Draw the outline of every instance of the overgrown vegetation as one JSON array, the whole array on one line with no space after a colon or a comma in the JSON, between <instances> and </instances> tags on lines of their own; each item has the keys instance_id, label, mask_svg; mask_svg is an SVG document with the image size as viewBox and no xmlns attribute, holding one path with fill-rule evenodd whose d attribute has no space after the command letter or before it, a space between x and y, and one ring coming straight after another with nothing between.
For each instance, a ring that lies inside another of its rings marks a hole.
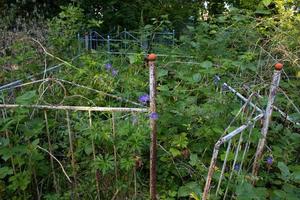
<instances>
[{"instance_id":1,"label":"overgrown vegetation","mask_svg":"<svg viewBox=\"0 0 300 200\"><path fill-rule=\"evenodd\" d=\"M159 199L200 199L215 142L223 135L233 130L254 116L251 108L241 110L242 102L221 85L225 81L247 97L257 92L265 98L253 97L253 101L261 108L265 108L274 64L282 61L285 66L275 104L290 116L294 122L300 122L299 97L300 78L299 49L300 14L298 2L278 0L263 1L227 1L229 8L225 9L222 1L210 1L207 8L197 2L179 6L177 1L165 1L163 7L148 5L152 2L135 1L133 16L126 18L131 2L115 1L100 3L82 1L68 5L66 0L57 16L22 21L23 27L15 30L7 25L17 18L18 4L14 7L16 15L0 20L0 25L3 29L0 51L0 85L19 79L32 84L1 91L1 103L29 105L39 104L48 105L135 107L130 101L137 102L141 108L148 107L148 70L145 66L143 49L137 50L136 54L112 55L102 51L83 51L78 55L77 33L82 33L88 29L113 30L112 26L134 24L131 28L150 34L154 30L177 30L175 46L158 45L160 56L157 61L158 97L158 189ZM50 111L25 108L12 109L1 109L0 132L0 199L94 199L98 197L102 199L149 199L149 148L150 138L148 125L149 113L114 113ZM220 199L228 186L229 192L227 198L240 199L300 199L300 155L300 127L283 118L274 111L258 178L251 175L252 164L260 134L261 125L258 121L250 138L244 137L251 144L240 171L239 165L232 167L234 156L234 147L229 154L223 183L217 197L215 192L226 150L226 146L221 149L215 174L210 199ZM103 17L87 12L93 3ZM63 65L50 73L45 70L64 61ZM128 5L118 11L117 3ZM233 179L228 181L231 170L235 171ZM234 138L231 145L237 146L238 138ZM60 164L49 155L49 149ZM243 161L239 154L238 165ZM35 20L35 26L27 26ZM39 74L32 79L27 76ZM116 9L116 17L111 13ZM218 82L216 75L222 77ZM138 12L141 5L143 12ZM71 184L66 175L72 179Z\"/></svg>"}]
</instances>

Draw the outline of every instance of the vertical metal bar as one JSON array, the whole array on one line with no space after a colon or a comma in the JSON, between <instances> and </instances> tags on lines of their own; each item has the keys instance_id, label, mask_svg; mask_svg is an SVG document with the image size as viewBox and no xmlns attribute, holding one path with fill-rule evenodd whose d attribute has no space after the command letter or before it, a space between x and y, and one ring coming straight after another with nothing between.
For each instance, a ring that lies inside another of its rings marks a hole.
<instances>
[{"instance_id":1,"label":"vertical metal bar","mask_svg":"<svg viewBox=\"0 0 300 200\"><path fill-rule=\"evenodd\" d=\"M118 179L117 163L117 154L116 141L116 137L115 122L115 115L112 111L112 127L113 139L113 143L114 159L115 174L115 178L116 184Z\"/></svg>"},{"instance_id":2,"label":"vertical metal bar","mask_svg":"<svg viewBox=\"0 0 300 200\"><path fill-rule=\"evenodd\" d=\"M210 185L211 183L212 177L214 173L215 168L218 155L220 147L222 143L222 142L220 139L215 145L214 147L213 154L210 165L207 177L206 182L203 193L202 198L202 200L207 200L208 198L209 193L210 189Z\"/></svg>"},{"instance_id":3,"label":"vertical metal bar","mask_svg":"<svg viewBox=\"0 0 300 200\"><path fill-rule=\"evenodd\" d=\"M220 177L219 176L219 180L216 191L216 196L217 196L221 185L222 179L223 179L226 166L228 156L231 148L231 144L232 140L230 139L228 143L228 144L225 156L223 163L223 164Z\"/></svg>"},{"instance_id":4,"label":"vertical metal bar","mask_svg":"<svg viewBox=\"0 0 300 200\"><path fill-rule=\"evenodd\" d=\"M110 50L111 52L110 47L110 35L107 35L107 49L108 53L111 53Z\"/></svg>"},{"instance_id":5,"label":"vertical metal bar","mask_svg":"<svg viewBox=\"0 0 300 200\"><path fill-rule=\"evenodd\" d=\"M175 30L173 28L172 35L172 45L175 46Z\"/></svg>"},{"instance_id":6,"label":"vertical metal bar","mask_svg":"<svg viewBox=\"0 0 300 200\"><path fill-rule=\"evenodd\" d=\"M234 169L235 167L239 152L240 147L243 139L243 132L241 132L237 147L236 148L234 160L232 166L231 172L229 177L227 185L223 199L223 200L227 200L226 199L229 187L229 184L232 178Z\"/></svg>"},{"instance_id":7,"label":"vertical metal bar","mask_svg":"<svg viewBox=\"0 0 300 200\"><path fill-rule=\"evenodd\" d=\"M93 41L92 33L93 32L89 31L89 48L90 50L93 49L92 43Z\"/></svg>"},{"instance_id":8,"label":"vertical metal bar","mask_svg":"<svg viewBox=\"0 0 300 200\"><path fill-rule=\"evenodd\" d=\"M96 186L97 194L97 198L95 199L100 199L100 195L99 180L97 175L97 171L96 170L95 175ZM94 141L94 139L92 136L92 144L93 158L94 162L96 159L96 153ZM88 111L89 115L89 125L91 129L92 127L92 120L91 111Z\"/></svg>"},{"instance_id":9,"label":"vertical metal bar","mask_svg":"<svg viewBox=\"0 0 300 200\"><path fill-rule=\"evenodd\" d=\"M86 32L84 37L85 41L85 49L88 50L89 50L89 37L88 32Z\"/></svg>"},{"instance_id":10,"label":"vertical metal bar","mask_svg":"<svg viewBox=\"0 0 300 200\"><path fill-rule=\"evenodd\" d=\"M46 129L48 144L48 149L50 153L51 154L53 155L52 151L52 147L50 135L48 119L47 112L48 111L44 110L44 114ZM58 193L59 192L58 185L55 172L54 166L54 162L52 156L50 156L50 160L51 166L53 177L53 182L56 193Z\"/></svg>"},{"instance_id":11,"label":"vertical metal bar","mask_svg":"<svg viewBox=\"0 0 300 200\"><path fill-rule=\"evenodd\" d=\"M80 33L77 33L78 47L78 56L80 54L81 50L81 44Z\"/></svg>"},{"instance_id":12,"label":"vertical metal bar","mask_svg":"<svg viewBox=\"0 0 300 200\"><path fill-rule=\"evenodd\" d=\"M259 162L262 156L263 151L266 141L266 139L271 118L273 107L274 102L277 91L277 87L278 88L281 76L281 73L282 65L281 68L277 68L275 67L274 73L272 79L272 81L269 94L267 107L265 112L264 117L263 127L261 131L262 137L259 141L259 142L256 153L252 170L252 174L253 176L257 176L259 168ZM253 181L253 184L255 184L255 181Z\"/></svg>"},{"instance_id":13,"label":"vertical metal bar","mask_svg":"<svg viewBox=\"0 0 300 200\"><path fill-rule=\"evenodd\" d=\"M150 123L151 135L150 156L150 199L152 200L156 200L157 198L157 190L156 186L157 178L156 169L157 149L157 126L156 122L157 118L157 114L156 101L156 74L155 63L155 59L153 60L149 60L148 64L149 66L149 79L150 99Z\"/></svg>"},{"instance_id":14,"label":"vertical metal bar","mask_svg":"<svg viewBox=\"0 0 300 200\"><path fill-rule=\"evenodd\" d=\"M125 27L124 31L125 43L125 52L127 52L127 32Z\"/></svg>"},{"instance_id":15,"label":"vertical metal bar","mask_svg":"<svg viewBox=\"0 0 300 200\"><path fill-rule=\"evenodd\" d=\"M76 194L77 183L76 185L77 180L76 182L76 176L75 159L73 145L73 135L71 131L70 120L69 112L70 111L66 110L67 129L69 137L69 143L70 147L71 159L72 173L74 181L74 186L75 192Z\"/></svg>"}]
</instances>

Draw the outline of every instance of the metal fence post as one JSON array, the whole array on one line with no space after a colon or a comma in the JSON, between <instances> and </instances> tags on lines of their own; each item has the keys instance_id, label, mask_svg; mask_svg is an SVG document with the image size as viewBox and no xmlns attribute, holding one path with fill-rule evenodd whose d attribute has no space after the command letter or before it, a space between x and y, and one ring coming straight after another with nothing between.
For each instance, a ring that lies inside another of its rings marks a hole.
<instances>
[{"instance_id":1,"label":"metal fence post","mask_svg":"<svg viewBox=\"0 0 300 200\"><path fill-rule=\"evenodd\" d=\"M156 55L151 53L148 57L149 73L149 79L150 99L150 123L151 135L150 156L150 199L152 200L156 200L157 198L157 190L156 186L157 178L156 169L157 149L157 126L156 121L158 117L156 106L156 72L155 65Z\"/></svg>"},{"instance_id":2,"label":"metal fence post","mask_svg":"<svg viewBox=\"0 0 300 200\"><path fill-rule=\"evenodd\" d=\"M266 141L266 139L271 118L273 107L273 105L279 84L283 65L280 63L275 64L275 68L273 76L269 94L267 107L264 114L264 118L263 127L261 131L262 137L259 141L254 161L252 170L252 174L253 176L257 176L259 168L259 162L262 156L263 151ZM254 178L253 184L255 184L255 180Z\"/></svg>"},{"instance_id":3,"label":"metal fence post","mask_svg":"<svg viewBox=\"0 0 300 200\"><path fill-rule=\"evenodd\" d=\"M107 48L109 54L110 52L110 35L107 35Z\"/></svg>"},{"instance_id":4,"label":"metal fence post","mask_svg":"<svg viewBox=\"0 0 300 200\"><path fill-rule=\"evenodd\" d=\"M172 44L174 47L175 43L175 30L173 28L172 35Z\"/></svg>"},{"instance_id":5,"label":"metal fence post","mask_svg":"<svg viewBox=\"0 0 300 200\"><path fill-rule=\"evenodd\" d=\"M81 42L80 33L77 33L78 49L78 56L80 54L81 50Z\"/></svg>"},{"instance_id":6,"label":"metal fence post","mask_svg":"<svg viewBox=\"0 0 300 200\"><path fill-rule=\"evenodd\" d=\"M125 43L125 52L127 52L127 32L125 27L124 31Z\"/></svg>"},{"instance_id":7,"label":"metal fence post","mask_svg":"<svg viewBox=\"0 0 300 200\"><path fill-rule=\"evenodd\" d=\"M93 49L92 43L93 37L92 38L92 33L93 32L89 31L89 48L90 50Z\"/></svg>"},{"instance_id":8,"label":"metal fence post","mask_svg":"<svg viewBox=\"0 0 300 200\"><path fill-rule=\"evenodd\" d=\"M89 36L88 32L85 32L85 49L88 50L89 48Z\"/></svg>"}]
</instances>

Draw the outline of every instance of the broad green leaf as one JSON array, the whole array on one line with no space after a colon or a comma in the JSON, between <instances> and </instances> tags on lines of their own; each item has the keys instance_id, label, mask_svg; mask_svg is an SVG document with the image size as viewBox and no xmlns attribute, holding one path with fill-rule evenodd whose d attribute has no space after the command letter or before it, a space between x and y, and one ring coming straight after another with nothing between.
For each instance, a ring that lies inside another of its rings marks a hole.
<instances>
[{"instance_id":1,"label":"broad green leaf","mask_svg":"<svg viewBox=\"0 0 300 200\"><path fill-rule=\"evenodd\" d=\"M33 103L37 96L36 93L36 91L29 91L20 96L16 98L16 103L18 104L22 104L24 105Z\"/></svg>"},{"instance_id":2,"label":"broad green leaf","mask_svg":"<svg viewBox=\"0 0 300 200\"><path fill-rule=\"evenodd\" d=\"M191 154L190 157L189 165L190 163L193 167L194 166L196 165L198 161L198 157L197 154Z\"/></svg>"},{"instance_id":3,"label":"broad green leaf","mask_svg":"<svg viewBox=\"0 0 300 200\"><path fill-rule=\"evenodd\" d=\"M205 61L201 63L200 62L200 66L207 69L212 67L213 65L214 64L210 61Z\"/></svg>"},{"instance_id":4,"label":"broad green leaf","mask_svg":"<svg viewBox=\"0 0 300 200\"><path fill-rule=\"evenodd\" d=\"M193 75L193 80L196 84L197 83L201 80L201 74L199 73L197 73Z\"/></svg>"},{"instance_id":5,"label":"broad green leaf","mask_svg":"<svg viewBox=\"0 0 300 200\"><path fill-rule=\"evenodd\" d=\"M285 165L286 164L282 162L278 162L278 168L280 169L282 177L284 180L288 180L290 176L290 172L288 167L289 166Z\"/></svg>"}]
</instances>

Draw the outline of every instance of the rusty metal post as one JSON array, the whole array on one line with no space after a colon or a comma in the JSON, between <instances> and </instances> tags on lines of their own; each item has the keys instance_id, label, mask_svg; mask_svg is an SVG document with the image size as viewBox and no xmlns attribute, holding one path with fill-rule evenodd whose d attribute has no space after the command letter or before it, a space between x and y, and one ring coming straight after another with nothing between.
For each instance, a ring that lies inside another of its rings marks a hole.
<instances>
[{"instance_id":1,"label":"rusty metal post","mask_svg":"<svg viewBox=\"0 0 300 200\"><path fill-rule=\"evenodd\" d=\"M151 135L150 156L150 199L152 200L156 200L157 198L157 187L156 189L157 175L156 168L157 168L156 164L157 156L157 126L156 121L158 118L156 104L156 72L155 65L156 55L151 53L148 57L149 73L149 80L150 100L150 123Z\"/></svg>"},{"instance_id":2,"label":"rusty metal post","mask_svg":"<svg viewBox=\"0 0 300 200\"><path fill-rule=\"evenodd\" d=\"M262 137L259 141L252 170L252 174L255 178L257 176L259 168L259 162L262 156L263 151L266 141L266 139L271 118L273 107L274 102L277 91L277 89L279 85L283 65L280 63L275 64L275 68L273 76L269 94L267 107L264 114L264 118L263 127L261 131ZM254 179L253 184L255 184L255 180Z\"/></svg>"},{"instance_id":3,"label":"rusty metal post","mask_svg":"<svg viewBox=\"0 0 300 200\"><path fill-rule=\"evenodd\" d=\"M209 195L210 188L212 177L213 176L216 164L219 151L221 144L223 143L221 139L215 144L215 146L213 152L213 154L210 165L207 177L205 186L203 191L202 200L207 200Z\"/></svg>"}]
</instances>

